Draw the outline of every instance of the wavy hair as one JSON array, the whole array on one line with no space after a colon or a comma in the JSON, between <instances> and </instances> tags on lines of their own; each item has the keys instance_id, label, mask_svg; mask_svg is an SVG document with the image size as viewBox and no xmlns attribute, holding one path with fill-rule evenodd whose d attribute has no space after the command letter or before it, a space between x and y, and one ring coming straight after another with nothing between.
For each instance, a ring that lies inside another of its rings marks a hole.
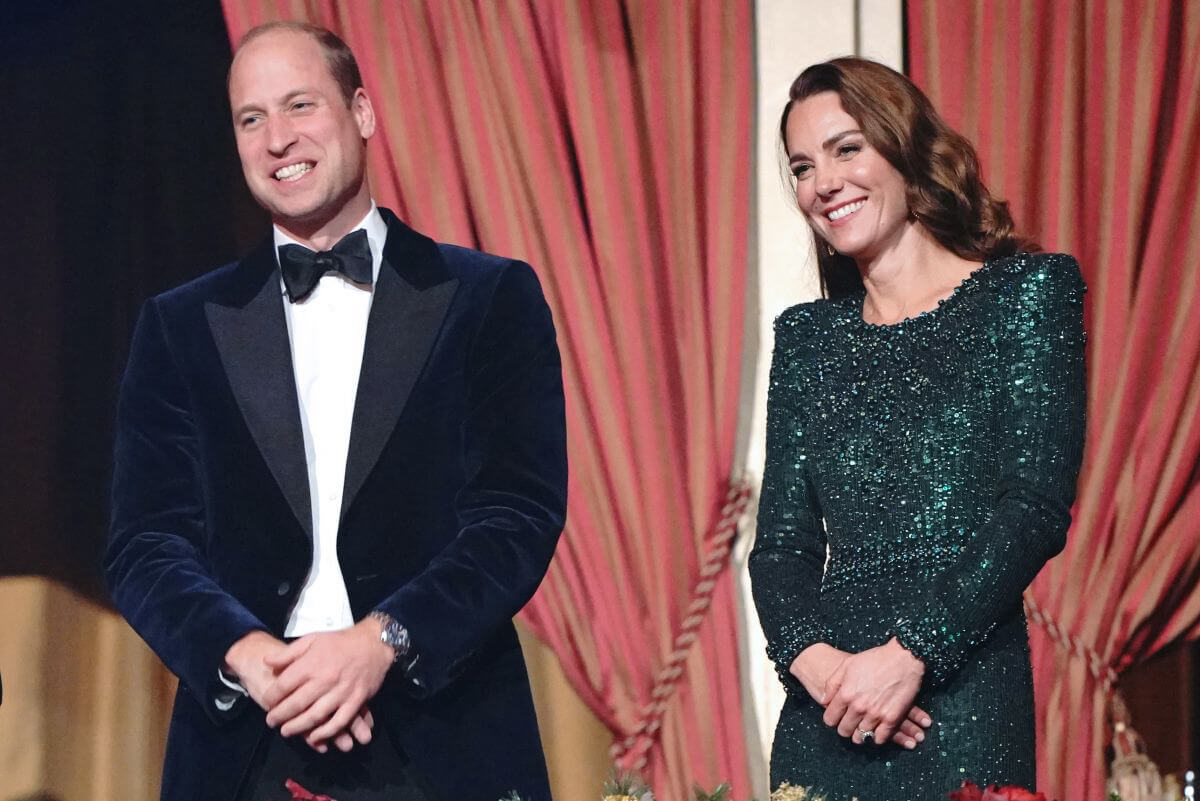
<instances>
[{"instance_id":1,"label":"wavy hair","mask_svg":"<svg viewBox=\"0 0 1200 801\"><path fill-rule=\"evenodd\" d=\"M1020 250L1031 251L1040 249L1034 242L1017 235L1007 203L992 196L982 181L977 154L968 140L945 124L923 92L905 76L875 61L847 56L807 67L793 82L780 121L780 140L786 161L786 124L796 102L828 90L838 94L843 109L857 122L867 142L904 176L908 210L942 246L963 258L979 261L1013 254ZM827 299L844 296L862 289L864 284L853 259L835 252L814 228L822 293Z\"/></svg>"}]
</instances>

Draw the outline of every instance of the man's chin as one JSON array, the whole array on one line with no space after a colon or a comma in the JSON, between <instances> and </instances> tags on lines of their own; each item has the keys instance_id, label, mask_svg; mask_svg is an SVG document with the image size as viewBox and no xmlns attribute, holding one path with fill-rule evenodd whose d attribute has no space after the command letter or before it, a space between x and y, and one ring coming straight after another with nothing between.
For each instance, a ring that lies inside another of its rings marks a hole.
<instances>
[{"instance_id":1,"label":"man's chin","mask_svg":"<svg viewBox=\"0 0 1200 801\"><path fill-rule=\"evenodd\" d=\"M300 226L306 227L321 223L325 217L329 216L320 204L291 202L274 197L268 198L258 198L259 203L270 215L274 223L279 225Z\"/></svg>"}]
</instances>

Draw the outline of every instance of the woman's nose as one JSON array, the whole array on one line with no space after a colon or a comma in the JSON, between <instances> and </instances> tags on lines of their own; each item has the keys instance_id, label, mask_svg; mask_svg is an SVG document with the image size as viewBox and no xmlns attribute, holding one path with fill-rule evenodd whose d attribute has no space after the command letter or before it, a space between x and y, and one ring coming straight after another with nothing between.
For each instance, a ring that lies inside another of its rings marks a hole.
<instances>
[{"instance_id":1,"label":"woman's nose","mask_svg":"<svg viewBox=\"0 0 1200 801\"><path fill-rule=\"evenodd\" d=\"M842 181L834 169L825 169L817 172L814 183L815 189L820 196L827 197L837 192L842 187Z\"/></svg>"}]
</instances>

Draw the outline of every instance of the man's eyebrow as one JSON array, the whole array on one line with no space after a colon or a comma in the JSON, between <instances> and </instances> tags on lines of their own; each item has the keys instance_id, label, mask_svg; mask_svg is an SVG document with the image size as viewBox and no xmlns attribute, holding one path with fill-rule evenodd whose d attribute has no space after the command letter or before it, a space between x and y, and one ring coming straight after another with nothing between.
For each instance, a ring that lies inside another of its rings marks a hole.
<instances>
[{"instance_id":1,"label":"man's eyebrow","mask_svg":"<svg viewBox=\"0 0 1200 801\"><path fill-rule=\"evenodd\" d=\"M315 90L308 87L303 87L291 91L285 95L283 97L280 101L281 106L287 103L296 97L305 94L315 94Z\"/></svg>"},{"instance_id":2,"label":"man's eyebrow","mask_svg":"<svg viewBox=\"0 0 1200 801\"><path fill-rule=\"evenodd\" d=\"M257 111L262 110L256 103L249 103L243 105L234 111L234 119L242 117L246 113L250 111Z\"/></svg>"},{"instance_id":3,"label":"man's eyebrow","mask_svg":"<svg viewBox=\"0 0 1200 801\"><path fill-rule=\"evenodd\" d=\"M836 134L826 139L822 144L822 149L827 149L842 139L848 136L863 133L858 129L850 129ZM789 158L789 163L807 157L804 153L800 152L793 155Z\"/></svg>"},{"instance_id":4,"label":"man's eyebrow","mask_svg":"<svg viewBox=\"0 0 1200 801\"><path fill-rule=\"evenodd\" d=\"M313 89L306 87L302 87L289 92L280 99L279 104L285 105L296 97L301 95L314 93ZM247 103L237 109L234 114L235 118L239 118L248 111L262 111L261 106L256 103Z\"/></svg>"}]
</instances>

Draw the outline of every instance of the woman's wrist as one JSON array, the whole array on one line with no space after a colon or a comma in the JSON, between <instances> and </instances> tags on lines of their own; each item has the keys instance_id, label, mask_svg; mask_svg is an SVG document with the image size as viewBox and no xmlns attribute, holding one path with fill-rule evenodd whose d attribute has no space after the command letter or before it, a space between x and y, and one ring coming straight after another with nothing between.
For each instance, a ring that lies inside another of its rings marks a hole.
<instances>
[{"instance_id":1,"label":"woman's wrist","mask_svg":"<svg viewBox=\"0 0 1200 801\"><path fill-rule=\"evenodd\" d=\"M925 665L923 661L901 643L896 636L892 636L884 645L900 654L909 664L911 669L918 677L923 677L925 673Z\"/></svg>"},{"instance_id":2,"label":"woman's wrist","mask_svg":"<svg viewBox=\"0 0 1200 801\"><path fill-rule=\"evenodd\" d=\"M819 642L806 647L794 659L789 667L789 672L811 692L819 688L823 688L827 679L836 665L844 655L832 646L826 643Z\"/></svg>"},{"instance_id":3,"label":"woman's wrist","mask_svg":"<svg viewBox=\"0 0 1200 801\"><path fill-rule=\"evenodd\" d=\"M792 663L792 668L805 665L817 660L834 650L832 646L826 643L820 642L816 642L806 647L797 654Z\"/></svg>"}]
</instances>

